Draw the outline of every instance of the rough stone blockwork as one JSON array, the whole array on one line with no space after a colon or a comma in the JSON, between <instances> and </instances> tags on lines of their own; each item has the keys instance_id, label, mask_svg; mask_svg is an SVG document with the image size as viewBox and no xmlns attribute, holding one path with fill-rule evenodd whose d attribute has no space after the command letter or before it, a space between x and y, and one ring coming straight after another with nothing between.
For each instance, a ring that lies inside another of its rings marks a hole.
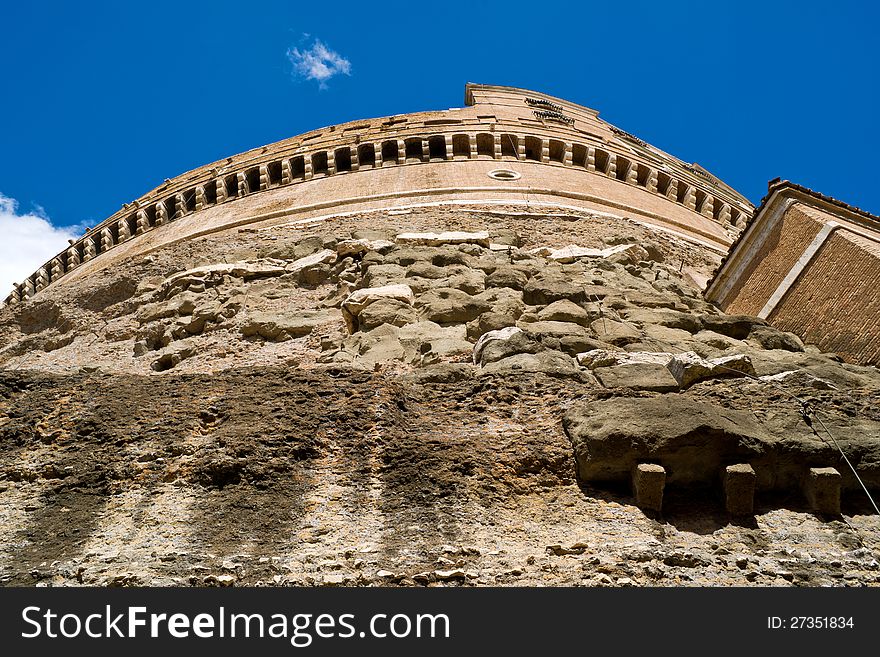
<instances>
[{"instance_id":1,"label":"rough stone blockwork","mask_svg":"<svg viewBox=\"0 0 880 657\"><path fill-rule=\"evenodd\" d=\"M0 316L0 583L21 585L703 585L877 584L879 525L861 488L880 489L880 376L875 368L850 363L752 313L724 314L700 292L751 210L746 201L703 169L677 160L602 122L595 111L525 90L469 85L467 108L344 125L229 158L167 183L103 224L19 287ZM856 471L843 466L838 444Z\"/></svg>"}]
</instances>

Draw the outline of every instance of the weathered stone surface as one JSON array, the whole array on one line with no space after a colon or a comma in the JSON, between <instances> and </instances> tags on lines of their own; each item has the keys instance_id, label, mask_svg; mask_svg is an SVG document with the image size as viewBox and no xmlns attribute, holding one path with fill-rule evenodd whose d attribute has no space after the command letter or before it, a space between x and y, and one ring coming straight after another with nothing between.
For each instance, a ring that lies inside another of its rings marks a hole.
<instances>
[{"instance_id":1,"label":"weathered stone surface","mask_svg":"<svg viewBox=\"0 0 880 657\"><path fill-rule=\"evenodd\" d=\"M620 312L627 321L641 325L652 324L670 328L683 330L689 333L696 333L702 329L702 321L696 316L690 313L666 309L658 309L632 308Z\"/></svg>"},{"instance_id":2,"label":"weathered stone surface","mask_svg":"<svg viewBox=\"0 0 880 657\"><path fill-rule=\"evenodd\" d=\"M629 324L606 318L600 318L593 321L590 325L596 336L601 341L618 346L622 346L638 340L641 336L641 332L635 327Z\"/></svg>"},{"instance_id":3,"label":"weathered stone surface","mask_svg":"<svg viewBox=\"0 0 880 657\"><path fill-rule=\"evenodd\" d=\"M754 508L754 497L757 478L754 470L750 464L736 464L725 467L722 473L722 488L727 512L734 516L741 516L752 515Z\"/></svg>"},{"instance_id":4,"label":"weathered stone surface","mask_svg":"<svg viewBox=\"0 0 880 657\"><path fill-rule=\"evenodd\" d=\"M405 284L406 270L403 266L396 264L370 264L364 276L364 285L369 288L376 287L382 287L393 284Z\"/></svg>"},{"instance_id":5,"label":"weathered stone surface","mask_svg":"<svg viewBox=\"0 0 880 657\"><path fill-rule=\"evenodd\" d=\"M372 288L366 288L354 291L344 302L343 307L355 317L366 307L380 299L395 299L404 303L412 304L414 300L414 295L412 290L409 286L401 284L390 285Z\"/></svg>"},{"instance_id":6,"label":"weathered stone surface","mask_svg":"<svg viewBox=\"0 0 880 657\"><path fill-rule=\"evenodd\" d=\"M558 351L547 350L536 353L519 353L488 364L481 369L484 374L507 375L525 373L542 373L553 377L566 378L580 378L580 370L572 358ZM483 351L484 358L491 345Z\"/></svg>"},{"instance_id":7,"label":"weathered stone surface","mask_svg":"<svg viewBox=\"0 0 880 657\"><path fill-rule=\"evenodd\" d=\"M408 245L415 245L438 246L449 244L475 244L486 247L489 247L489 233L485 231L474 232L449 231L438 233L402 233L396 236L395 240L397 244Z\"/></svg>"},{"instance_id":8,"label":"weathered stone surface","mask_svg":"<svg viewBox=\"0 0 880 657\"><path fill-rule=\"evenodd\" d=\"M550 304L538 312L538 319L544 321L554 321L575 323L585 327L590 326L590 322L596 317L590 314L582 307L566 299L563 299Z\"/></svg>"},{"instance_id":9,"label":"weathered stone surface","mask_svg":"<svg viewBox=\"0 0 880 657\"><path fill-rule=\"evenodd\" d=\"M289 273L297 274L314 267L324 264L329 264L335 262L336 258L336 252L329 249L325 249L316 253L296 260L285 267L285 270Z\"/></svg>"},{"instance_id":10,"label":"weathered stone surface","mask_svg":"<svg viewBox=\"0 0 880 657\"><path fill-rule=\"evenodd\" d=\"M258 336L268 340L279 341L306 336L316 327L327 323L340 321L337 311L327 310L298 310L286 312L255 312L246 317L241 327L242 335L246 337Z\"/></svg>"},{"instance_id":11,"label":"weathered stone surface","mask_svg":"<svg viewBox=\"0 0 880 657\"><path fill-rule=\"evenodd\" d=\"M579 259L594 258L611 258L617 256L622 258L613 261L628 262L637 262L645 258L648 253L635 244L622 244L603 249L591 248L571 245L558 249L543 250L539 252L551 260L562 263L572 263Z\"/></svg>"},{"instance_id":12,"label":"weathered stone surface","mask_svg":"<svg viewBox=\"0 0 880 657\"><path fill-rule=\"evenodd\" d=\"M517 325L530 335L536 339L541 340L548 338L560 338L568 336L590 337L592 335L589 330L579 324L563 321L538 321L534 322L518 322Z\"/></svg>"},{"instance_id":13,"label":"weathered stone surface","mask_svg":"<svg viewBox=\"0 0 880 657\"><path fill-rule=\"evenodd\" d=\"M360 330L370 330L382 324L389 324L398 327L418 321L417 312L409 303L396 298L384 297L376 300L362 309L358 316L358 325Z\"/></svg>"},{"instance_id":14,"label":"weathered stone surface","mask_svg":"<svg viewBox=\"0 0 880 657\"><path fill-rule=\"evenodd\" d=\"M632 468L632 484L636 505L643 510L657 513L661 512L666 476L666 472L661 465L649 463L639 463Z\"/></svg>"},{"instance_id":15,"label":"weathered stone surface","mask_svg":"<svg viewBox=\"0 0 880 657\"><path fill-rule=\"evenodd\" d=\"M644 364L659 365L665 368L674 354L663 352L626 352L618 350L595 349L586 352L577 354L577 360L579 364L590 369L622 365L639 365Z\"/></svg>"},{"instance_id":16,"label":"weathered stone surface","mask_svg":"<svg viewBox=\"0 0 880 657\"><path fill-rule=\"evenodd\" d=\"M705 329L739 340L746 339L754 326L767 324L766 322L756 317L741 315L717 315L708 314L699 316Z\"/></svg>"},{"instance_id":17,"label":"weathered stone surface","mask_svg":"<svg viewBox=\"0 0 880 657\"><path fill-rule=\"evenodd\" d=\"M466 339L466 328L462 325L443 327L431 321L423 321L405 325L399 329L398 336L401 343L405 347L407 361L414 362L420 360L422 356L430 353L438 357L470 354L473 346Z\"/></svg>"},{"instance_id":18,"label":"weathered stone surface","mask_svg":"<svg viewBox=\"0 0 880 657\"><path fill-rule=\"evenodd\" d=\"M665 365L653 363L632 363L593 369L593 374L605 388L626 388L656 392L670 392L679 390L679 384Z\"/></svg>"},{"instance_id":19,"label":"weathered stone surface","mask_svg":"<svg viewBox=\"0 0 880 657\"><path fill-rule=\"evenodd\" d=\"M485 290L485 274L479 270L467 270L453 274L446 279L446 287L459 289L471 295L477 295Z\"/></svg>"},{"instance_id":20,"label":"weathered stone surface","mask_svg":"<svg viewBox=\"0 0 880 657\"><path fill-rule=\"evenodd\" d=\"M478 339L473 348L473 363L481 363L481 356L485 347L495 341L507 341L514 335L522 333L521 329L512 325L508 327L490 331L485 333Z\"/></svg>"},{"instance_id":21,"label":"weathered stone surface","mask_svg":"<svg viewBox=\"0 0 880 657\"><path fill-rule=\"evenodd\" d=\"M256 278L280 276L288 271L288 264L282 260L270 259L229 263L219 263L198 267L174 274L165 281L164 287L170 288L188 279L203 279L209 276L227 275L248 280Z\"/></svg>"},{"instance_id":22,"label":"weathered stone surface","mask_svg":"<svg viewBox=\"0 0 880 657\"><path fill-rule=\"evenodd\" d=\"M765 349L773 350L778 349L795 352L804 352L804 346L800 338L793 333L781 331L770 326L757 325L752 327L747 337L747 340L758 344Z\"/></svg>"},{"instance_id":23,"label":"weathered stone surface","mask_svg":"<svg viewBox=\"0 0 880 657\"><path fill-rule=\"evenodd\" d=\"M370 251L376 251L380 253L386 252L394 247L394 242L386 240L353 239L351 240L341 240L334 246L338 257L342 258L351 255L361 255Z\"/></svg>"},{"instance_id":24,"label":"weathered stone surface","mask_svg":"<svg viewBox=\"0 0 880 657\"><path fill-rule=\"evenodd\" d=\"M822 468L810 468L804 477L803 488L804 494L812 511L822 514L839 515L840 509L841 474L835 467L824 467Z\"/></svg>"},{"instance_id":25,"label":"weathered stone surface","mask_svg":"<svg viewBox=\"0 0 880 657\"><path fill-rule=\"evenodd\" d=\"M572 282L571 278L559 271L546 271L538 274L529 279L523 290L523 300L530 305L546 305L562 299L567 299L576 303L587 300L587 293L582 285Z\"/></svg>"},{"instance_id":26,"label":"weathered stone surface","mask_svg":"<svg viewBox=\"0 0 880 657\"><path fill-rule=\"evenodd\" d=\"M667 364L669 370L683 389L699 381L711 378L736 376L755 375L754 368L749 357L741 354L705 360L693 352L684 352L673 356Z\"/></svg>"},{"instance_id":27,"label":"weathered stone surface","mask_svg":"<svg viewBox=\"0 0 880 657\"><path fill-rule=\"evenodd\" d=\"M573 443L580 478L585 481L624 481L637 462L648 460L665 465L670 483L714 482L723 462L748 461L762 453L765 433L761 426L748 414L674 395L651 398L617 398L574 406L563 416L563 427Z\"/></svg>"},{"instance_id":28,"label":"weathered stone surface","mask_svg":"<svg viewBox=\"0 0 880 657\"><path fill-rule=\"evenodd\" d=\"M428 291L417 298L414 305L419 309L424 319L439 323L468 322L491 309L491 305L486 301L457 289L449 288L437 288Z\"/></svg>"},{"instance_id":29,"label":"weathered stone surface","mask_svg":"<svg viewBox=\"0 0 880 657\"><path fill-rule=\"evenodd\" d=\"M515 320L511 318L509 314L493 312L484 313L467 323L467 338L475 341L487 332L502 329L512 325Z\"/></svg>"},{"instance_id":30,"label":"weathered stone surface","mask_svg":"<svg viewBox=\"0 0 880 657\"><path fill-rule=\"evenodd\" d=\"M486 287L499 287L510 288L518 290L523 290L528 282L529 278L529 272L526 268L513 265L503 265L496 268L486 279Z\"/></svg>"},{"instance_id":31,"label":"weathered stone surface","mask_svg":"<svg viewBox=\"0 0 880 657\"><path fill-rule=\"evenodd\" d=\"M513 321L519 318L523 314L525 307L521 293L516 290L509 288L490 288L474 296L482 303L490 304L491 312L506 315Z\"/></svg>"}]
</instances>

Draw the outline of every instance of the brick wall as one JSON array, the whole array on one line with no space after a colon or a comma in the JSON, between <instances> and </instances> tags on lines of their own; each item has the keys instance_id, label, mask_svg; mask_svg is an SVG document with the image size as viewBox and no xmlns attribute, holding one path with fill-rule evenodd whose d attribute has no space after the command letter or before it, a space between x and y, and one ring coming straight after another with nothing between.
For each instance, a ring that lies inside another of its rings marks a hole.
<instances>
[{"instance_id":1,"label":"brick wall","mask_svg":"<svg viewBox=\"0 0 880 657\"><path fill-rule=\"evenodd\" d=\"M808 266L768 318L773 325L799 334L806 342L816 344L824 351L836 352L850 362L880 365L880 249L877 244L844 230L837 230L826 242L816 254Z\"/></svg>"},{"instance_id":2,"label":"brick wall","mask_svg":"<svg viewBox=\"0 0 880 657\"><path fill-rule=\"evenodd\" d=\"M757 315L785 277L821 229L822 221L801 204L794 204L773 228L746 269L741 274L725 298L725 312L733 314Z\"/></svg>"}]
</instances>

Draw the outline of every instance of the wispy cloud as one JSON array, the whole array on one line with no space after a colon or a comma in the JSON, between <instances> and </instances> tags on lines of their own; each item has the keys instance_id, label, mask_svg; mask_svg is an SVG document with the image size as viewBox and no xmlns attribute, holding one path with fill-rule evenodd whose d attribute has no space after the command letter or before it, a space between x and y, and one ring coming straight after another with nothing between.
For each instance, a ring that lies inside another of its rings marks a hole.
<instances>
[{"instance_id":1,"label":"wispy cloud","mask_svg":"<svg viewBox=\"0 0 880 657\"><path fill-rule=\"evenodd\" d=\"M294 76L309 80L314 80L318 82L321 89L327 89L327 80L339 74L351 75L351 65L350 61L325 45L325 44L316 38L310 47L304 48L292 48L288 50L287 55L293 66ZM303 38L309 38L306 33Z\"/></svg>"},{"instance_id":2,"label":"wispy cloud","mask_svg":"<svg viewBox=\"0 0 880 657\"><path fill-rule=\"evenodd\" d=\"M68 240L76 238L82 231L80 226L62 227L54 226L42 208L36 207L30 211L19 213L19 205L17 201L0 193L0 274L0 301L10 291L15 283L19 283L68 245Z\"/></svg>"}]
</instances>

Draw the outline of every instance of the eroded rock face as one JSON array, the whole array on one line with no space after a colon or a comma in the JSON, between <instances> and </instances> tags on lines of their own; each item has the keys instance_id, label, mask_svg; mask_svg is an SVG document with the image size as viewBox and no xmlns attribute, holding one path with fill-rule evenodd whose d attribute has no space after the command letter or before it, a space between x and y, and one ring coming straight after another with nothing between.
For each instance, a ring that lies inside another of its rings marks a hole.
<instances>
[{"instance_id":1,"label":"eroded rock face","mask_svg":"<svg viewBox=\"0 0 880 657\"><path fill-rule=\"evenodd\" d=\"M817 421L811 429L789 394L808 400L871 488L880 485L880 381L876 369L848 365L751 317L726 317L704 301L681 270L711 271L715 262L692 245L607 217L550 223L551 218L509 219L495 207L480 213L431 208L395 215L373 212L306 228L275 227L187 242L92 277L52 285L35 298L0 315L0 582L331 585L602 584L607 576L639 584L730 583L840 583L849 571L861 584L878 582L870 553L856 556L847 525L809 515L801 493L803 470L840 466L839 455ZM727 525L719 472L755 472L754 527ZM627 484L634 464L663 471L668 487L658 522L645 518ZM858 482L841 469L848 521L869 537L880 530L853 502ZM794 576L784 549L807 552Z\"/></svg>"},{"instance_id":2,"label":"eroded rock face","mask_svg":"<svg viewBox=\"0 0 880 657\"><path fill-rule=\"evenodd\" d=\"M574 446L579 476L585 481L627 481L634 464L645 461L659 463L665 467L669 483L709 485L715 482L723 465L735 463L751 463L758 475L758 488L772 490L796 489L810 465L834 461L836 450L829 441L814 433L794 407L769 421L758 422L752 413L677 395L663 395L649 398L614 398L576 406L565 414L563 424ZM880 445L870 437L880 431L880 423L857 421L847 423L849 428L835 427L835 432L851 451L861 454L860 474L866 481L875 482L878 474L877 465L880 460ZM850 486L858 485L850 472L843 476Z\"/></svg>"}]
</instances>

